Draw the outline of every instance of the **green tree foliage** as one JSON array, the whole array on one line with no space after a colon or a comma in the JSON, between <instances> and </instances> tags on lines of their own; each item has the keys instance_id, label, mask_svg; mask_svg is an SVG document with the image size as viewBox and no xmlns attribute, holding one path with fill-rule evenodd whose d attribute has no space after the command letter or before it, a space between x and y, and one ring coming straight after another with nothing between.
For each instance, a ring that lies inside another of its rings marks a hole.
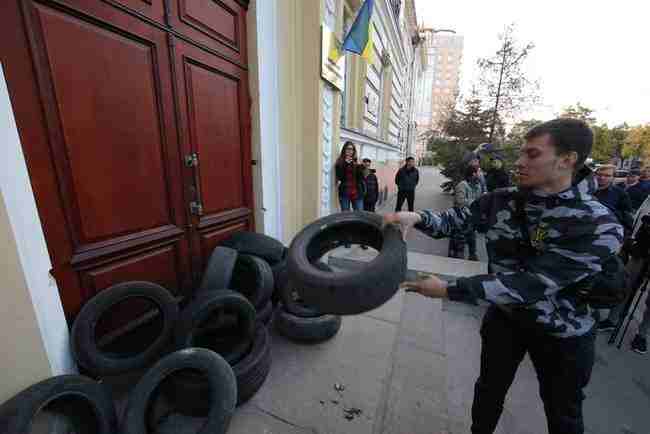
<instances>
[{"instance_id":1,"label":"green tree foliage","mask_svg":"<svg viewBox=\"0 0 650 434\"><path fill-rule=\"evenodd\" d=\"M646 124L630 128L623 146L623 157L637 157L642 159L647 163L650 159L650 124Z\"/></svg>"},{"instance_id":2,"label":"green tree foliage","mask_svg":"<svg viewBox=\"0 0 650 434\"><path fill-rule=\"evenodd\" d=\"M603 163L609 163L615 156L615 144L612 139L611 130L604 124L591 126L594 133L594 139L591 156L595 161Z\"/></svg>"},{"instance_id":3,"label":"green tree foliage","mask_svg":"<svg viewBox=\"0 0 650 434\"><path fill-rule=\"evenodd\" d=\"M452 110L444 123L441 134L429 132L427 148L433 153L433 164L441 167L441 173L451 180L443 185L443 189L449 191L456 183L462 179L465 163L469 153L475 150L479 145L488 141L492 116L491 111L483 109L482 102L475 93L463 102L463 110ZM500 138L505 135L503 124L499 121L497 125L497 132Z\"/></svg>"},{"instance_id":4,"label":"green tree foliage","mask_svg":"<svg viewBox=\"0 0 650 434\"><path fill-rule=\"evenodd\" d=\"M606 123L598 123L594 110L579 103L565 107L559 117L579 119L584 121L591 126L594 133L594 141L591 156L596 162L603 163L615 162L617 158L621 157L629 128L626 123L610 129Z\"/></svg>"}]
</instances>

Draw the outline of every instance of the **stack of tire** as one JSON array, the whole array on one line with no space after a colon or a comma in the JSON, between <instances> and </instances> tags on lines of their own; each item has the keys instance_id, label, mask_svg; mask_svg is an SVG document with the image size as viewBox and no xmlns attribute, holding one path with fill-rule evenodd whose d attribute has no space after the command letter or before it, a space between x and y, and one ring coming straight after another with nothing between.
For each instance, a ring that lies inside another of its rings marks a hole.
<instances>
[{"instance_id":1,"label":"stack of tire","mask_svg":"<svg viewBox=\"0 0 650 434\"><path fill-rule=\"evenodd\" d=\"M71 332L71 348L73 356L84 375L66 375L53 377L31 386L0 406L0 433L29 433L39 412L46 411L66 416L62 421L70 423L64 432L77 432L94 426L93 432L99 434L140 434L148 432L152 424L151 407L158 402L159 393L169 382L189 371L199 373L208 391L205 419L201 433L226 433L238 399L238 377L228 362L214 351L204 348L179 348L178 341L170 350L169 345L173 334L179 335L178 306L172 294L159 285L149 282L125 282L103 290L85 304L75 320ZM161 325L158 335L143 346L132 348L126 353L117 353L100 347L96 335L98 323L104 314L119 304L135 299L145 299L156 307L154 315ZM130 391L124 412L119 419L109 388L104 382L107 378L130 373L140 374L145 372Z\"/></svg>"},{"instance_id":2,"label":"stack of tire","mask_svg":"<svg viewBox=\"0 0 650 434\"><path fill-rule=\"evenodd\" d=\"M237 232L221 243L221 250L225 247L237 251L239 255L232 279L232 287L246 295L252 303L257 305L259 314L264 317L274 315L274 324L280 334L294 341L305 343L316 343L332 338L341 327L341 317L334 315L325 315L305 304L299 297L288 271L288 258L289 250L281 242L265 235L251 232ZM274 281L272 293L255 289L252 293L250 288L265 287L262 282ZM333 270L320 261L320 268L331 273ZM271 298L271 303L263 303L267 296ZM272 304L279 307L274 312Z\"/></svg>"},{"instance_id":3,"label":"stack of tire","mask_svg":"<svg viewBox=\"0 0 650 434\"><path fill-rule=\"evenodd\" d=\"M219 245L213 251L206 267L200 286L189 303L180 314L174 337L177 348L188 347L201 347L210 349L221 355L231 366L236 377L238 394L237 405L247 401L260 389L267 377L271 366L270 337L266 326L271 320L273 309L271 302L274 286L273 274L269 265L261 258L247 254L240 254L237 250ZM171 378L165 391L168 398L182 413L194 416L205 415L209 408L209 389L200 376L189 371Z\"/></svg>"}]
</instances>

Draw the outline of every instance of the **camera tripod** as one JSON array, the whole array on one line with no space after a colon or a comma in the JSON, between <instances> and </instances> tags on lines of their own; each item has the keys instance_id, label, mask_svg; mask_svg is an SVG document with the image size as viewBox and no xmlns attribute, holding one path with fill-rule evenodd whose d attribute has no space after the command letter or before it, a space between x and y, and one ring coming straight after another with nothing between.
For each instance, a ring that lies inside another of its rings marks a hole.
<instances>
[{"instance_id":1,"label":"camera tripod","mask_svg":"<svg viewBox=\"0 0 650 434\"><path fill-rule=\"evenodd\" d=\"M625 336L641 300L650 283L650 261L646 258L645 258L639 274L635 279L634 284L638 284L631 295L627 299L616 326L609 339L608 344L614 344L619 333L620 337L617 348L620 349Z\"/></svg>"}]
</instances>

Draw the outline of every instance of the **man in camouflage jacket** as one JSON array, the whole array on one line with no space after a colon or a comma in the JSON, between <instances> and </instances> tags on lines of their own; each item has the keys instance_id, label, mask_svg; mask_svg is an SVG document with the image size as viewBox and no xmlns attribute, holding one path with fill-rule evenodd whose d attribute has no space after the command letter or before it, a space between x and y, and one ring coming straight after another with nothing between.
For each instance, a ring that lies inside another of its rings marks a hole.
<instances>
[{"instance_id":1,"label":"man in camouflage jacket","mask_svg":"<svg viewBox=\"0 0 650 434\"><path fill-rule=\"evenodd\" d=\"M586 123L571 119L557 119L537 126L529 131L517 162L519 188L502 189L483 196L468 207L450 209L442 212L422 211L416 213L404 212L385 215L385 222L399 224L404 232L413 226L435 238L447 237L471 222L486 235L490 274L458 279L455 283L449 284L435 277L417 282L405 282L404 286L425 296L475 303L480 300L490 303L481 328L482 343L481 370L476 384L472 415L472 434L492 433L497 425L508 389L525 354L529 354L537 372L550 434L582 434L584 430L582 415L583 388L588 384L594 360L594 312L570 286L600 272L602 262L620 249L624 230L608 209L592 196L597 187L594 175L582 165L592 149L593 135ZM524 226L528 237L523 236Z\"/></svg>"}]
</instances>

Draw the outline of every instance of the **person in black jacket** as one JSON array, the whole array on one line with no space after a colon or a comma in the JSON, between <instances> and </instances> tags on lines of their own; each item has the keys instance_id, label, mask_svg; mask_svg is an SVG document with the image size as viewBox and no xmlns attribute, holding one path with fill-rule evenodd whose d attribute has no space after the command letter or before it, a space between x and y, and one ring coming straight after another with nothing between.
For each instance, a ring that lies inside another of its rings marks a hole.
<instances>
[{"instance_id":1,"label":"person in black jacket","mask_svg":"<svg viewBox=\"0 0 650 434\"><path fill-rule=\"evenodd\" d=\"M375 212L375 207L378 200L379 192L379 185L377 177L375 174L376 170L371 168L372 163L370 159L364 157L363 161L365 185L366 189L366 194L364 198L364 210L366 211Z\"/></svg>"},{"instance_id":2,"label":"person in black jacket","mask_svg":"<svg viewBox=\"0 0 650 434\"><path fill-rule=\"evenodd\" d=\"M640 180L640 175L641 173L639 169L632 169L629 173L627 179L625 191L629 195L634 211L638 210L650 193L650 192L645 183Z\"/></svg>"},{"instance_id":3,"label":"person in black jacket","mask_svg":"<svg viewBox=\"0 0 650 434\"><path fill-rule=\"evenodd\" d=\"M615 169L615 165L604 165L599 167L596 171L598 187L594 195L600 202L609 208L611 212L615 215L623 226L626 234L630 232L632 228L633 218L633 210L630 198L624 190L613 184Z\"/></svg>"},{"instance_id":4,"label":"person in black jacket","mask_svg":"<svg viewBox=\"0 0 650 434\"><path fill-rule=\"evenodd\" d=\"M363 177L363 167L357 163L357 155L356 148L351 141L346 141L335 164L336 177L340 205L342 211L350 211L351 206L354 211L363 209L363 205L365 193L365 185Z\"/></svg>"},{"instance_id":5,"label":"person in black jacket","mask_svg":"<svg viewBox=\"0 0 650 434\"><path fill-rule=\"evenodd\" d=\"M397 212L401 211L403 205L405 200L408 202L408 208L411 213L414 209L414 195L416 187L419 182L419 173L415 165L415 161L413 157L408 157L405 161L405 165L399 169L395 177L395 182L398 188L397 202L395 210Z\"/></svg>"},{"instance_id":6,"label":"person in black jacket","mask_svg":"<svg viewBox=\"0 0 650 434\"><path fill-rule=\"evenodd\" d=\"M509 177L507 172L503 168L503 164L502 160L496 157L492 161L492 167L487 171L486 180L487 191L491 192L497 189L511 186Z\"/></svg>"}]
</instances>

